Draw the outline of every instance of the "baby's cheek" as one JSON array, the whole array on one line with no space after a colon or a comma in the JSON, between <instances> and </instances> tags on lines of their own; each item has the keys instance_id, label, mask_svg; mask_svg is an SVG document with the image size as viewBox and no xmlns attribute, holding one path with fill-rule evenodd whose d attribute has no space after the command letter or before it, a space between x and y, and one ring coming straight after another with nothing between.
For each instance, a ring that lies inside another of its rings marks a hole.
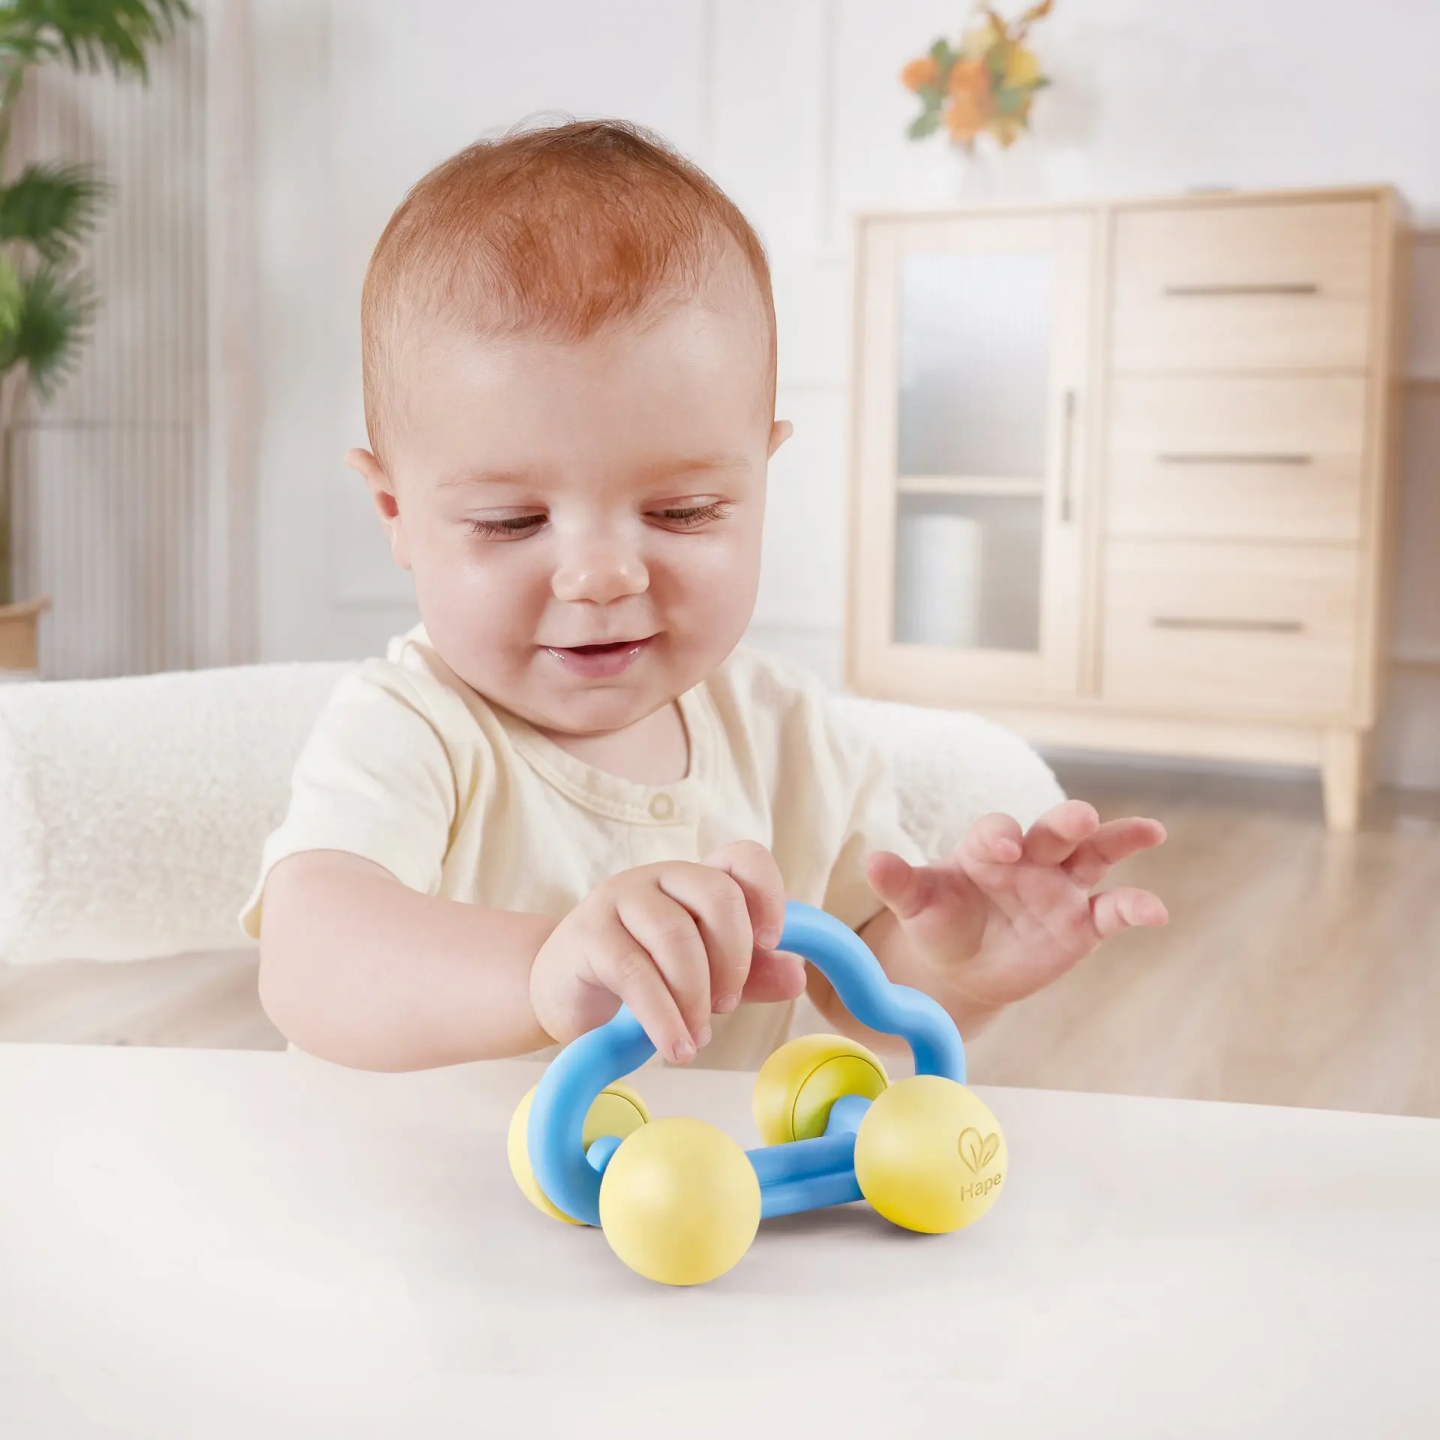
<instances>
[{"instance_id":1,"label":"baby's cheek","mask_svg":"<svg viewBox=\"0 0 1440 1440\"><path fill-rule=\"evenodd\" d=\"M676 596L689 606L705 609L750 607L753 603L758 585L761 552L758 534L737 530L722 536L700 540L686 553L670 557L667 573Z\"/></svg>"},{"instance_id":2,"label":"baby's cheek","mask_svg":"<svg viewBox=\"0 0 1440 1440\"><path fill-rule=\"evenodd\" d=\"M519 546L491 547L500 553L486 554L477 547L444 546L415 569L416 590L422 616L432 640L438 644L448 638L452 650L472 655L500 652L513 645L532 643L535 617L543 603L543 592L537 601L534 583L527 584L506 552Z\"/></svg>"},{"instance_id":3,"label":"baby's cheek","mask_svg":"<svg viewBox=\"0 0 1440 1440\"><path fill-rule=\"evenodd\" d=\"M753 609L756 591L756 577L747 567L730 561L719 561L709 557L708 563L697 560L675 574L661 602L663 617L672 626L717 637L738 627L743 630Z\"/></svg>"}]
</instances>

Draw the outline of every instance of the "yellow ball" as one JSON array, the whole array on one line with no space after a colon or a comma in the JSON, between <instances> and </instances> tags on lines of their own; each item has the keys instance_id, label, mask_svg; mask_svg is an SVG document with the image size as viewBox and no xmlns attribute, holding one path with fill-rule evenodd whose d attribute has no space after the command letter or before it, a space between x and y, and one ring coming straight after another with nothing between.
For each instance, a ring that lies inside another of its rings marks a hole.
<instances>
[{"instance_id":1,"label":"yellow ball","mask_svg":"<svg viewBox=\"0 0 1440 1440\"><path fill-rule=\"evenodd\" d=\"M1009 1159L1004 1137L992 1112L967 1088L942 1077L918 1076L897 1081L875 1100L861 1123L855 1147L855 1171L862 1193L875 1210L899 1226L927 1233L945 1233L973 1223L988 1210L1002 1190Z\"/></svg>"},{"instance_id":2,"label":"yellow ball","mask_svg":"<svg viewBox=\"0 0 1440 1440\"><path fill-rule=\"evenodd\" d=\"M661 1283L678 1286L703 1283L724 1274L746 1253L758 1229L762 1197L756 1173L741 1147L728 1134L698 1119L678 1117L659 1120L638 1130L623 1142L605 1169L599 1199L600 1216L606 1239L620 1259L639 1274Z\"/></svg>"},{"instance_id":3,"label":"yellow ball","mask_svg":"<svg viewBox=\"0 0 1440 1440\"><path fill-rule=\"evenodd\" d=\"M794 1039L771 1054L757 1075L753 1097L753 1114L762 1139L768 1146L817 1137L824 1133L832 1104L843 1095L856 1094L874 1099L889 1083L882 1062L867 1049L844 1036L817 1034Z\"/></svg>"},{"instance_id":4,"label":"yellow ball","mask_svg":"<svg viewBox=\"0 0 1440 1440\"><path fill-rule=\"evenodd\" d=\"M640 1096L630 1087L620 1081L609 1085L595 1100L587 1113L583 1128L582 1145L587 1148L599 1136L612 1135L623 1139L650 1121L649 1112ZM581 1224L555 1206L542 1191L533 1173L528 1152L528 1120L536 1087L532 1087L519 1104L512 1116L507 1136L507 1155L512 1173L522 1192L540 1210L553 1218L572 1224Z\"/></svg>"}]
</instances>

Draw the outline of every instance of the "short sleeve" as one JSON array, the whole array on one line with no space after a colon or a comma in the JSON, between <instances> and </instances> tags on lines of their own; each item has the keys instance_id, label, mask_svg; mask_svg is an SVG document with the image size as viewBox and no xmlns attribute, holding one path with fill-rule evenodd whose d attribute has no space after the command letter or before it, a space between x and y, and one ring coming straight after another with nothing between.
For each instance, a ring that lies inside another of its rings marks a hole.
<instances>
[{"instance_id":1,"label":"short sleeve","mask_svg":"<svg viewBox=\"0 0 1440 1440\"><path fill-rule=\"evenodd\" d=\"M281 859L307 850L336 850L354 854L382 866L409 887L427 894L438 893L449 834L458 807L454 771L444 744L411 680L399 666L372 660L342 679L322 711L294 769L289 807L281 826L266 840L256 885L239 919L249 936L259 937L263 889L269 873Z\"/></svg>"},{"instance_id":2,"label":"short sleeve","mask_svg":"<svg viewBox=\"0 0 1440 1440\"><path fill-rule=\"evenodd\" d=\"M927 862L923 850L900 824L898 800L889 768L879 744L850 726L840 726L827 704L826 729L850 805L838 851L828 878L823 909L857 931L883 908L864 871L868 857L879 850L893 851L916 866Z\"/></svg>"}]
</instances>

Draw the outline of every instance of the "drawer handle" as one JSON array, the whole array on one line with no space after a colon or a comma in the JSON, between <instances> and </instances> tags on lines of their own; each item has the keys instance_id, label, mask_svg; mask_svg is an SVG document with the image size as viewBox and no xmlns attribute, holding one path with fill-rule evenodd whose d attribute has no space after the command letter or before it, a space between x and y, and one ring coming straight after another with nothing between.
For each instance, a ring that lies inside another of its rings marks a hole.
<instances>
[{"instance_id":1,"label":"drawer handle","mask_svg":"<svg viewBox=\"0 0 1440 1440\"><path fill-rule=\"evenodd\" d=\"M1320 285L1314 282L1272 283L1250 283L1172 284L1164 286L1164 294L1169 297L1180 298L1223 296L1298 296L1319 294Z\"/></svg>"},{"instance_id":2,"label":"drawer handle","mask_svg":"<svg viewBox=\"0 0 1440 1440\"><path fill-rule=\"evenodd\" d=\"M1291 620L1236 619L1174 616L1156 616L1151 618L1152 626L1159 629L1202 631L1282 633L1290 634L1301 633L1305 628L1302 622Z\"/></svg>"},{"instance_id":3,"label":"drawer handle","mask_svg":"<svg viewBox=\"0 0 1440 1440\"><path fill-rule=\"evenodd\" d=\"M1171 452L1158 454L1157 458L1160 463L1177 465L1196 464L1281 465L1297 466L1310 464L1314 461L1311 455L1302 453L1266 452Z\"/></svg>"}]
</instances>

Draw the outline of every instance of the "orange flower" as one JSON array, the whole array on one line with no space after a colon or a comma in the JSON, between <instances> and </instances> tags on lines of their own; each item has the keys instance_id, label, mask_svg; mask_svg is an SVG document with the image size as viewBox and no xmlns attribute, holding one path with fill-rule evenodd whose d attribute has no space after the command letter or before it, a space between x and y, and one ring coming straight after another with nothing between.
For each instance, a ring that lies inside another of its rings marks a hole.
<instances>
[{"instance_id":1,"label":"orange flower","mask_svg":"<svg viewBox=\"0 0 1440 1440\"><path fill-rule=\"evenodd\" d=\"M985 127L990 117L991 88L988 71L983 61L960 60L952 66L948 82L949 102L943 113L943 121L954 143L969 143Z\"/></svg>"},{"instance_id":2,"label":"orange flower","mask_svg":"<svg viewBox=\"0 0 1440 1440\"><path fill-rule=\"evenodd\" d=\"M989 72L984 60L957 60L951 68L947 88L951 96L971 95L976 103L983 105L990 93L990 81Z\"/></svg>"},{"instance_id":3,"label":"orange flower","mask_svg":"<svg viewBox=\"0 0 1440 1440\"><path fill-rule=\"evenodd\" d=\"M952 96L943 113L943 120L952 140L957 143L969 143L986 124L987 116L984 108L974 93L963 91Z\"/></svg>"},{"instance_id":4,"label":"orange flower","mask_svg":"<svg viewBox=\"0 0 1440 1440\"><path fill-rule=\"evenodd\" d=\"M937 85L939 77L938 65L933 57L926 56L911 61L903 67L900 78L905 86L913 92L918 92L924 88Z\"/></svg>"}]
</instances>

